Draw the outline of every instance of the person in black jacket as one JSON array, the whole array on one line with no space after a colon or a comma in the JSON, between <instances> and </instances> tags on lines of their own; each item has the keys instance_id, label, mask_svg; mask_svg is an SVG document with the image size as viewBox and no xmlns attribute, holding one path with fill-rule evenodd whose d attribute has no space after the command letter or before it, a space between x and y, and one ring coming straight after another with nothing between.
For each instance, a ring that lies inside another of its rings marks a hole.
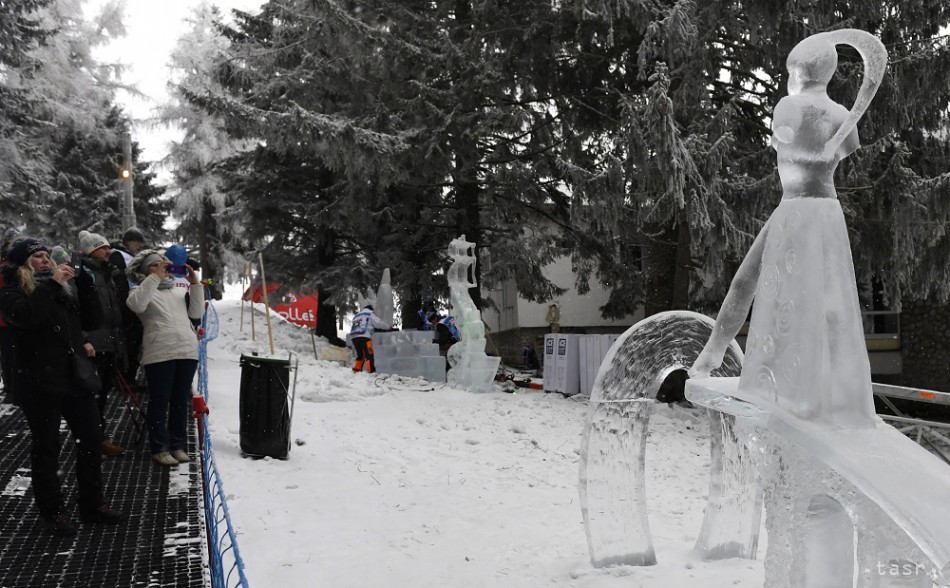
<instances>
[{"instance_id":1,"label":"person in black jacket","mask_svg":"<svg viewBox=\"0 0 950 588\"><path fill-rule=\"evenodd\" d=\"M9 263L2 267L4 286L0 291L0 311L9 325L15 329L17 393L32 435L31 459L32 481L36 506L52 532L58 535L73 535L76 531L66 510L57 473L60 449L59 427L61 419L65 419L76 440L79 517L85 522L117 524L124 516L104 503L102 490L99 417L93 392L84 391L77 385L73 367L73 354L90 352L83 338L83 329L92 330L101 322L102 313L95 290L88 275L83 272L73 282L74 268L65 264L53 268L48 248L38 240L26 238L16 243L7 256Z\"/></svg>"},{"instance_id":2,"label":"person in black jacket","mask_svg":"<svg viewBox=\"0 0 950 588\"><path fill-rule=\"evenodd\" d=\"M126 351L123 316L124 300L119 298L117 283L127 283L125 276L109 262L111 249L107 240L100 235L81 230L79 237L83 271L90 273L103 313L103 322L96 330L87 330L85 334L87 342L91 345L102 387L98 395L98 405L102 437L101 450L103 455L114 456L124 453L124 447L113 443L106 431L105 411L109 394L116 383L115 370L126 370Z\"/></svg>"},{"instance_id":3,"label":"person in black jacket","mask_svg":"<svg viewBox=\"0 0 950 588\"><path fill-rule=\"evenodd\" d=\"M0 373L2 377L4 397L4 402L16 403L17 399L14 393L14 372L13 368L15 353L14 336L13 329L8 327L0 314ZM4 241L0 249L0 263L6 261L7 255L15 241L13 234L4 236ZM3 278L0 274L0 289L3 285Z\"/></svg>"},{"instance_id":4,"label":"person in black jacket","mask_svg":"<svg viewBox=\"0 0 950 588\"><path fill-rule=\"evenodd\" d=\"M126 304L131 285L126 278L116 282L117 292L122 305L122 311L126 349L126 368L123 374L125 380L131 385L136 384L136 375L139 369L139 359L141 351L143 332L143 327L137 315L128 308ZM143 232L133 227L126 230L119 241L110 244L111 252L109 256L109 263L124 277L128 265L137 253L145 248L145 238Z\"/></svg>"}]
</instances>

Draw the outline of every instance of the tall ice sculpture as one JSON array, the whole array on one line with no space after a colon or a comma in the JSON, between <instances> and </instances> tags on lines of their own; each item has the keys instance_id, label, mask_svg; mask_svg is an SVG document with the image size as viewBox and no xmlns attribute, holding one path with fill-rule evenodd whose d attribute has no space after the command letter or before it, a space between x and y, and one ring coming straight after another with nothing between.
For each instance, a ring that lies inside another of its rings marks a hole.
<instances>
[{"instance_id":1,"label":"tall ice sculpture","mask_svg":"<svg viewBox=\"0 0 950 588\"><path fill-rule=\"evenodd\" d=\"M876 416L847 228L832 179L839 162L860 147L856 127L881 83L887 64L887 51L877 38L863 31L848 29L816 34L800 42L788 56L788 95L776 105L771 130L783 192L782 202L766 222L736 274L705 346L691 365L686 398L707 408L712 419L729 426L712 429L712 462L709 504L697 547L707 559L724 555L755 556L748 526L758 520L748 509L753 484L761 487L769 536L765 562L766 588L950 586L950 467ZM614 488L597 492L611 499L597 508L627 517L626 530L634 537L618 550L617 530L621 523L596 526L584 512L592 563L653 563L642 480L615 465L616 481L607 482L608 465L635 463L634 472L642 478L643 448L635 457L617 454L624 442L603 443L604 430L624 436L624 428L610 425L622 412L599 409L594 396L620 388L615 373L634 391L643 375L623 375L624 350L636 339L662 357L669 343L652 344L656 331L639 323L618 340L597 377L581 466L582 508L590 510L591 463L600 468L597 484ZM863 82L851 110L829 99L826 89L837 68L837 44L854 46L864 61ZM752 307L752 317L740 376L730 378L726 368L735 363L735 337ZM668 313L652 323L688 320L682 313ZM617 492L633 480L640 491L632 496ZM654 364L651 373L666 373ZM729 520L743 523L731 530ZM680 366L681 357L669 361Z\"/></svg>"},{"instance_id":2,"label":"tall ice sculpture","mask_svg":"<svg viewBox=\"0 0 950 588\"><path fill-rule=\"evenodd\" d=\"M476 262L475 251L475 243L466 241L463 235L449 243L448 252L453 261L447 273L447 279L450 290L450 297L456 325L461 335L460 341L452 346L449 350L447 358L451 368L447 377L448 382L473 391L485 391L490 390L500 362L500 357L490 357L485 354L485 329L480 313L469 293L469 288L476 287L476 283L469 276Z\"/></svg>"},{"instance_id":3,"label":"tall ice sculpture","mask_svg":"<svg viewBox=\"0 0 950 588\"><path fill-rule=\"evenodd\" d=\"M878 420L874 413L870 374L848 234L832 177L839 161L860 147L855 125L868 106L883 77L888 53L877 38L863 31L844 30L810 36L794 48L787 59L789 95L780 101L774 110L772 145L776 150L783 195L781 202L760 232L737 273L717 319L715 331L694 366L694 374L707 374L717 365L728 342L737 334L755 300L739 385L740 394L773 405L796 416L840 426L873 426ZM837 67L836 42L854 46L865 60L865 76L856 101L851 111L830 99L825 91Z\"/></svg>"}]
</instances>

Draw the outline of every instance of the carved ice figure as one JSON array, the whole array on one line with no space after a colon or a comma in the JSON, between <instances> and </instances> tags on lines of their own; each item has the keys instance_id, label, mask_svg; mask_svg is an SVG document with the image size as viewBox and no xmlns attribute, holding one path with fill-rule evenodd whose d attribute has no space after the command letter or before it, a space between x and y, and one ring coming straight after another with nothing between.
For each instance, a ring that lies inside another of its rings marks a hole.
<instances>
[{"instance_id":1,"label":"carved ice figure","mask_svg":"<svg viewBox=\"0 0 950 588\"><path fill-rule=\"evenodd\" d=\"M461 333L461 340L450 348L447 359L452 368L448 373L447 380L455 385L475 391L482 391L490 389L500 362L500 357L490 357L485 354L485 329L479 312L467 290L477 286L468 276L475 263L475 243L466 241L463 235L449 243L448 254L454 260L447 272L447 279L450 290L450 299L456 325Z\"/></svg>"},{"instance_id":2,"label":"carved ice figure","mask_svg":"<svg viewBox=\"0 0 950 588\"><path fill-rule=\"evenodd\" d=\"M950 586L950 510L943 506L950 491L950 467L874 414L869 370L857 302L857 293L845 224L832 182L836 164L858 147L855 127L881 81L888 56L882 44L870 34L854 29L809 36L788 55L789 95L776 106L773 134L784 198L754 242L732 284L709 341L691 369L685 395L691 401L735 416L735 429L759 444L759 471L763 484L769 545L765 560L766 588L929 586ZM864 58L865 74L856 102L850 111L830 100L824 90L836 67L836 44L853 45ZM720 363L723 351L744 321L754 295L755 301L741 378L704 377Z\"/></svg>"},{"instance_id":3,"label":"carved ice figure","mask_svg":"<svg viewBox=\"0 0 950 588\"><path fill-rule=\"evenodd\" d=\"M816 34L797 44L787 59L789 95L781 100L774 111L772 144L776 151L783 194L781 202L755 240L734 279L719 314L713 335L690 372L692 376L706 375L719 364L727 344L735 337L755 299L738 393L739 397L761 399L798 417L846 427L869 427L877 422L873 406L869 364L865 346L851 252L844 218L832 180L838 162L860 147L855 127L881 82L888 56L878 38L855 29ZM827 85L837 68L836 43L854 45L865 61L865 75L856 101L851 111L827 97Z\"/></svg>"},{"instance_id":4,"label":"carved ice figure","mask_svg":"<svg viewBox=\"0 0 950 588\"><path fill-rule=\"evenodd\" d=\"M735 279L716 322L686 313L663 313L641 321L618 339L605 359L595 383L581 454L581 503L593 565L649 565L656 561L647 519L644 462L648 419L659 382L672 370L689 362L708 332L710 338L691 366L686 398L710 409L712 459L709 503L697 547L705 558L755 556L761 496L765 505L769 544L765 560L766 588L866 587L950 585L950 510L942 506L950 492L950 467L873 414L869 373L860 323L850 250L832 179L837 162L858 147L854 128L879 84L887 57L883 47L873 36L857 30L817 34L800 43L789 56L790 95L777 106L772 130L785 197L754 242ZM836 66L835 44L855 45L865 60L865 78L851 112L829 100L824 90ZM741 377L729 377L741 358L733 339L746 316L754 295L756 304Z\"/></svg>"},{"instance_id":5,"label":"carved ice figure","mask_svg":"<svg viewBox=\"0 0 950 588\"><path fill-rule=\"evenodd\" d=\"M381 280L376 293L376 300L374 309L378 317L384 322L389 325L393 325L394 303L394 296L390 281L390 272L389 268L385 268L383 272Z\"/></svg>"}]
</instances>

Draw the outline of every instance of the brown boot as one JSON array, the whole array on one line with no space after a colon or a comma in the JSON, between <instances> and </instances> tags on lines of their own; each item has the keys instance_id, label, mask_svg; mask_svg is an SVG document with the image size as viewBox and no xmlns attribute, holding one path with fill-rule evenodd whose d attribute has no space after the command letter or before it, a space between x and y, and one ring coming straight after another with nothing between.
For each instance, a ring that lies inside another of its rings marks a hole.
<instances>
[{"instance_id":1,"label":"brown boot","mask_svg":"<svg viewBox=\"0 0 950 588\"><path fill-rule=\"evenodd\" d=\"M119 445L114 444L108 440L103 440L101 443L101 452L103 456L117 456L122 454L125 452L125 448Z\"/></svg>"}]
</instances>

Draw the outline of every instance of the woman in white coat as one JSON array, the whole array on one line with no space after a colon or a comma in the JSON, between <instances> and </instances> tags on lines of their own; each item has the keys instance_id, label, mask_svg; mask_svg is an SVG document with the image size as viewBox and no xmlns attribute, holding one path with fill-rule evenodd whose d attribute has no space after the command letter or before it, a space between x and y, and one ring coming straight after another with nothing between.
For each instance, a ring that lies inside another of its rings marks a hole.
<instances>
[{"instance_id":1,"label":"woman in white coat","mask_svg":"<svg viewBox=\"0 0 950 588\"><path fill-rule=\"evenodd\" d=\"M137 314L143 325L142 364L145 371L149 393L147 416L151 452L155 462L164 466L172 466L189 461L187 450L187 427L192 395L191 387L198 364L198 337L189 318L200 319L204 309L204 291L193 269L186 265L189 288L176 287L174 278L168 273L169 260L156 250L143 250L134 257L126 271L130 281L138 285L131 290L126 305Z\"/></svg>"}]
</instances>

